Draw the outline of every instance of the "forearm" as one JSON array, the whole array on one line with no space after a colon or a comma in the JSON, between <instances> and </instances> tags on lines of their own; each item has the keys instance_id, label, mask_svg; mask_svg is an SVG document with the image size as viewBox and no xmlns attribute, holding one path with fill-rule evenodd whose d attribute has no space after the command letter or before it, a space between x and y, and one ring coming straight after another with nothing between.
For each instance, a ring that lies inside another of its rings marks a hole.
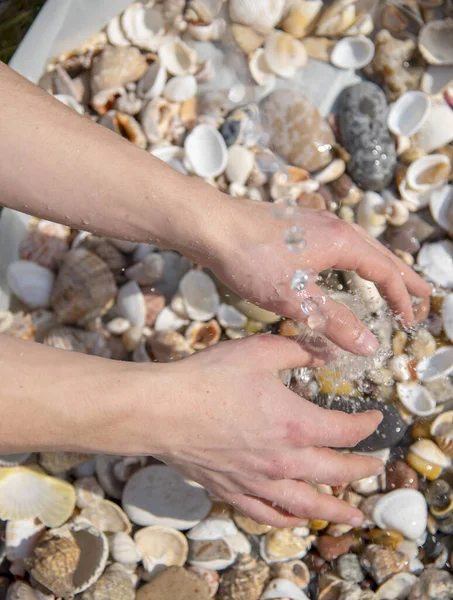
<instances>
[{"instance_id":1,"label":"forearm","mask_svg":"<svg viewBox=\"0 0 453 600\"><path fill-rule=\"evenodd\" d=\"M23 212L69 225L74 228L121 239L159 243L165 247L179 250L196 259L206 253L205 245L209 245L209 233L215 220L221 221L220 208L226 197L203 182L183 175L114 133L79 115L18 75L0 62L0 96L3 101L0 116L0 203Z\"/></svg>"}]
</instances>

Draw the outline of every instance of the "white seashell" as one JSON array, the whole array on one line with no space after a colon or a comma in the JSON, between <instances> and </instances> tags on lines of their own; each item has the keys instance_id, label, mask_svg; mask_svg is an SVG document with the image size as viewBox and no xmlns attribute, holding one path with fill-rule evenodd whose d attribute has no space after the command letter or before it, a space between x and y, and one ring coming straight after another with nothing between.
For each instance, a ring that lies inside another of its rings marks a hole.
<instances>
[{"instance_id":1,"label":"white seashell","mask_svg":"<svg viewBox=\"0 0 453 600\"><path fill-rule=\"evenodd\" d=\"M144 5L140 2L135 2L126 8L122 16L121 21L122 30L131 43L142 50L154 52L158 50L165 37L165 25L162 11L160 6Z\"/></svg>"},{"instance_id":2,"label":"white seashell","mask_svg":"<svg viewBox=\"0 0 453 600\"><path fill-rule=\"evenodd\" d=\"M373 43L368 37L354 37L345 37L336 43L331 53L330 58L333 65L339 68L346 69L352 69L356 70L361 69L368 65L374 59L375 48Z\"/></svg>"},{"instance_id":3,"label":"white seashell","mask_svg":"<svg viewBox=\"0 0 453 600\"><path fill-rule=\"evenodd\" d=\"M137 547L142 556L142 561L146 571L151 574L162 567L177 566L183 566L187 560L188 552L188 543L186 537L178 530L167 527L151 526L139 530L134 537Z\"/></svg>"},{"instance_id":4,"label":"white seashell","mask_svg":"<svg viewBox=\"0 0 453 600\"><path fill-rule=\"evenodd\" d=\"M208 321L214 317L219 307L220 301L216 286L213 281L207 274L202 271L192 270L185 274L180 283L180 291L185 303L188 315L191 319L199 321Z\"/></svg>"},{"instance_id":5,"label":"white seashell","mask_svg":"<svg viewBox=\"0 0 453 600\"><path fill-rule=\"evenodd\" d=\"M450 340L453 341L453 294L448 294L443 301L442 308L443 328L445 333Z\"/></svg>"},{"instance_id":6,"label":"white seashell","mask_svg":"<svg viewBox=\"0 0 453 600\"><path fill-rule=\"evenodd\" d=\"M443 100L433 101L431 111L428 118L420 130L413 136L413 145L420 148L429 153L441 147L449 144L453 139L453 112L448 104Z\"/></svg>"},{"instance_id":7,"label":"white seashell","mask_svg":"<svg viewBox=\"0 0 453 600\"><path fill-rule=\"evenodd\" d=\"M217 311L217 318L222 327L226 328L241 329L245 327L247 323L247 317L242 313L234 307L230 305L222 303L219 307Z\"/></svg>"},{"instance_id":8,"label":"white seashell","mask_svg":"<svg viewBox=\"0 0 453 600\"><path fill-rule=\"evenodd\" d=\"M387 120L387 124L390 131L398 136L406 136L410 137L419 131L428 118L431 110L432 103L430 97L423 92L411 90L401 95L390 107Z\"/></svg>"},{"instance_id":9,"label":"white seashell","mask_svg":"<svg viewBox=\"0 0 453 600\"><path fill-rule=\"evenodd\" d=\"M216 41L220 40L225 33L227 28L227 24L224 18L218 18L208 25L198 25L190 24L187 31L193 38L199 41Z\"/></svg>"},{"instance_id":10,"label":"white seashell","mask_svg":"<svg viewBox=\"0 0 453 600\"><path fill-rule=\"evenodd\" d=\"M424 438L415 442L410 446L409 450L412 454L430 464L444 468L450 466L450 460L433 441Z\"/></svg>"},{"instance_id":11,"label":"white seashell","mask_svg":"<svg viewBox=\"0 0 453 600\"><path fill-rule=\"evenodd\" d=\"M406 176L407 185L413 190L423 192L434 189L442 185L447 181L451 171L451 165L448 157L442 154L433 154L424 156L411 163L407 171Z\"/></svg>"},{"instance_id":12,"label":"white seashell","mask_svg":"<svg viewBox=\"0 0 453 600\"><path fill-rule=\"evenodd\" d=\"M196 72L197 58L197 52L179 39L170 39L160 46L159 54L160 60L167 71L172 75L177 76L192 75Z\"/></svg>"},{"instance_id":13,"label":"white seashell","mask_svg":"<svg viewBox=\"0 0 453 600\"><path fill-rule=\"evenodd\" d=\"M307 53L303 44L288 34L284 32L276 30L269 35L265 43L264 49L266 62L271 70L277 75L284 78L290 79L294 77L299 68L303 67L307 62L308 58Z\"/></svg>"},{"instance_id":14,"label":"white seashell","mask_svg":"<svg viewBox=\"0 0 453 600\"><path fill-rule=\"evenodd\" d=\"M14 520L7 521L4 537L5 542L6 558L11 561L22 560L29 558L43 533L46 529L44 524L38 519L32 519Z\"/></svg>"},{"instance_id":15,"label":"white seashell","mask_svg":"<svg viewBox=\"0 0 453 600\"><path fill-rule=\"evenodd\" d=\"M380 491L380 487L379 478L376 476L370 476L362 479L351 482L351 486L354 491L364 496L368 496L376 493Z\"/></svg>"},{"instance_id":16,"label":"white seashell","mask_svg":"<svg viewBox=\"0 0 453 600\"><path fill-rule=\"evenodd\" d=\"M237 534L238 530L233 520L226 518L209 517L200 523L186 533L186 537L191 540L211 540L223 538L226 536L233 536Z\"/></svg>"},{"instance_id":17,"label":"white seashell","mask_svg":"<svg viewBox=\"0 0 453 600\"><path fill-rule=\"evenodd\" d=\"M187 137L184 144L186 155L186 159L191 169L194 173L203 178L216 177L220 175L225 171L228 161L228 153L226 144L224 139L217 129L209 125L202 124L195 127Z\"/></svg>"},{"instance_id":18,"label":"white seashell","mask_svg":"<svg viewBox=\"0 0 453 600\"><path fill-rule=\"evenodd\" d=\"M407 355L401 354L402 355L395 356L389 361L388 366L394 377L395 381L400 382L405 382L410 380L411 376L409 368L409 360Z\"/></svg>"},{"instance_id":19,"label":"white seashell","mask_svg":"<svg viewBox=\"0 0 453 600\"><path fill-rule=\"evenodd\" d=\"M110 554L115 561L125 565L136 565L141 560L142 556L140 551L137 545L130 535L124 532L118 532L109 537Z\"/></svg>"},{"instance_id":20,"label":"white seashell","mask_svg":"<svg viewBox=\"0 0 453 600\"><path fill-rule=\"evenodd\" d=\"M179 316L171 309L169 307L165 307L159 314L155 322L154 327L155 331L180 331L189 325L190 321Z\"/></svg>"},{"instance_id":21,"label":"white seashell","mask_svg":"<svg viewBox=\"0 0 453 600\"><path fill-rule=\"evenodd\" d=\"M129 281L119 289L116 302L116 309L120 315L129 320L130 323L138 327L144 327L146 320L146 306L143 294L138 284L134 281Z\"/></svg>"},{"instance_id":22,"label":"white seashell","mask_svg":"<svg viewBox=\"0 0 453 600\"><path fill-rule=\"evenodd\" d=\"M453 243L448 240L426 244L422 247L417 257L417 263L425 275L436 284L448 288L453 288Z\"/></svg>"},{"instance_id":23,"label":"white seashell","mask_svg":"<svg viewBox=\"0 0 453 600\"><path fill-rule=\"evenodd\" d=\"M228 162L225 173L229 181L241 185L245 185L252 171L254 164L254 154L248 149L239 145L232 145L228 150Z\"/></svg>"},{"instance_id":24,"label":"white seashell","mask_svg":"<svg viewBox=\"0 0 453 600\"><path fill-rule=\"evenodd\" d=\"M386 214L387 220L390 225L399 226L405 224L408 220L410 215L408 206L403 202L399 200L395 199L391 199L388 203L386 209Z\"/></svg>"},{"instance_id":25,"label":"white seashell","mask_svg":"<svg viewBox=\"0 0 453 600\"><path fill-rule=\"evenodd\" d=\"M448 18L442 20L430 21L424 25L420 31L418 39L418 46L421 53L428 63L436 65L453 65L453 19Z\"/></svg>"},{"instance_id":26,"label":"white seashell","mask_svg":"<svg viewBox=\"0 0 453 600\"><path fill-rule=\"evenodd\" d=\"M137 96L144 100L148 100L159 97L164 90L167 79L167 72L159 57L157 57L138 83L137 86Z\"/></svg>"},{"instance_id":27,"label":"white seashell","mask_svg":"<svg viewBox=\"0 0 453 600\"><path fill-rule=\"evenodd\" d=\"M265 56L265 52L263 48L258 48L251 57L249 61L249 70L255 82L262 87L274 88L276 81L276 76L270 68Z\"/></svg>"},{"instance_id":28,"label":"white seashell","mask_svg":"<svg viewBox=\"0 0 453 600\"><path fill-rule=\"evenodd\" d=\"M227 536L226 535L223 539L234 553L238 554L245 554L247 555L251 553L251 544L249 540L245 534L240 531L233 535Z\"/></svg>"},{"instance_id":29,"label":"white seashell","mask_svg":"<svg viewBox=\"0 0 453 600\"><path fill-rule=\"evenodd\" d=\"M121 25L121 19L119 15L111 19L108 24L106 28L106 32L109 43L114 46L129 46L131 43L129 39L125 35Z\"/></svg>"},{"instance_id":30,"label":"white seashell","mask_svg":"<svg viewBox=\"0 0 453 600\"><path fill-rule=\"evenodd\" d=\"M52 595L50 596L41 594L35 590L28 584L23 581L16 581L8 587L6 596L6 600L54 600L55 597Z\"/></svg>"},{"instance_id":31,"label":"white seashell","mask_svg":"<svg viewBox=\"0 0 453 600\"><path fill-rule=\"evenodd\" d=\"M298 533L298 528L294 529L281 529L269 532L260 538L260 555L266 563L270 564L284 562L288 560L303 558L308 553L315 538L313 535L306 535L305 527Z\"/></svg>"},{"instance_id":32,"label":"white seashell","mask_svg":"<svg viewBox=\"0 0 453 600\"><path fill-rule=\"evenodd\" d=\"M162 276L164 268L164 259L160 253L151 252L146 254L142 261L134 264L126 269L125 273L128 278L135 281L141 285L151 285L158 281Z\"/></svg>"},{"instance_id":33,"label":"white seashell","mask_svg":"<svg viewBox=\"0 0 453 600\"><path fill-rule=\"evenodd\" d=\"M169 101L176 102L183 102L195 97L197 92L197 81L193 75L188 75L184 76L178 76L171 78L165 86L164 95Z\"/></svg>"},{"instance_id":34,"label":"white seashell","mask_svg":"<svg viewBox=\"0 0 453 600\"><path fill-rule=\"evenodd\" d=\"M431 215L438 225L439 225L451 235L453 235L453 185L445 185L440 188L433 191L430 197L430 203L429 201Z\"/></svg>"},{"instance_id":35,"label":"white seashell","mask_svg":"<svg viewBox=\"0 0 453 600\"><path fill-rule=\"evenodd\" d=\"M98 502L104 499L105 495L104 491L97 481L95 477L85 477L75 481L74 485L76 492L76 504L81 510L90 504Z\"/></svg>"},{"instance_id":36,"label":"white seashell","mask_svg":"<svg viewBox=\"0 0 453 600\"><path fill-rule=\"evenodd\" d=\"M417 375L420 381L425 382L430 382L449 375L453 370L453 346L446 346L438 349L430 356L419 362L417 366Z\"/></svg>"},{"instance_id":37,"label":"white seashell","mask_svg":"<svg viewBox=\"0 0 453 600\"><path fill-rule=\"evenodd\" d=\"M127 331L131 327L131 323L128 319L121 317L116 317L110 321L106 324L106 328L108 332L114 335L121 335Z\"/></svg>"},{"instance_id":38,"label":"white seashell","mask_svg":"<svg viewBox=\"0 0 453 600\"><path fill-rule=\"evenodd\" d=\"M85 110L83 106L72 96L64 94L53 94L53 97L62 103L76 112L80 114L85 114Z\"/></svg>"},{"instance_id":39,"label":"white seashell","mask_svg":"<svg viewBox=\"0 0 453 600\"><path fill-rule=\"evenodd\" d=\"M261 47L264 42L265 38L259 34L251 27L236 23L232 23L231 30L234 40L242 51L247 55L251 54L260 47Z\"/></svg>"},{"instance_id":40,"label":"white seashell","mask_svg":"<svg viewBox=\"0 0 453 600\"><path fill-rule=\"evenodd\" d=\"M232 550L225 540L221 539L204 541L194 540L189 542L189 562L191 566L199 567L216 571L225 569L232 565L237 558L237 554Z\"/></svg>"},{"instance_id":41,"label":"white seashell","mask_svg":"<svg viewBox=\"0 0 453 600\"><path fill-rule=\"evenodd\" d=\"M33 262L22 260L18 260L9 265L7 271L7 282L12 291L23 303L32 308L46 307L49 306L53 285L55 280L55 276L52 271Z\"/></svg>"},{"instance_id":42,"label":"white seashell","mask_svg":"<svg viewBox=\"0 0 453 600\"><path fill-rule=\"evenodd\" d=\"M338 0L340 1L335 1L324 11L319 20L315 31L315 35L318 36L335 37L348 31L356 22L357 14L354 0Z\"/></svg>"},{"instance_id":43,"label":"white seashell","mask_svg":"<svg viewBox=\"0 0 453 600\"><path fill-rule=\"evenodd\" d=\"M377 590L375 596L376 600L401 600L409 597L411 591L418 579L414 574L402 572L404 573L397 573L381 585Z\"/></svg>"},{"instance_id":44,"label":"white seashell","mask_svg":"<svg viewBox=\"0 0 453 600\"><path fill-rule=\"evenodd\" d=\"M427 525L427 505L424 496L416 490L410 489L397 489L380 497L374 507L373 514L373 520L381 529L398 531L404 535L404 537L410 540L416 540L424 533Z\"/></svg>"},{"instance_id":45,"label":"white seashell","mask_svg":"<svg viewBox=\"0 0 453 600\"><path fill-rule=\"evenodd\" d=\"M260 596L260 600L282 599L289 600L309 600L307 595L302 591L296 583L287 579L279 578L271 581L265 589L262 595Z\"/></svg>"},{"instance_id":46,"label":"white seashell","mask_svg":"<svg viewBox=\"0 0 453 600\"><path fill-rule=\"evenodd\" d=\"M371 235L376 238L380 236L387 228L387 220L385 214L385 201L383 197L376 192L368 191L364 195L358 206L357 213L357 223L361 226Z\"/></svg>"},{"instance_id":47,"label":"white seashell","mask_svg":"<svg viewBox=\"0 0 453 600\"><path fill-rule=\"evenodd\" d=\"M425 191L417 191L413 190L408 186L406 178L405 178L399 183L398 187L401 197L404 203L410 211L415 212L427 207L429 203L432 191L429 189Z\"/></svg>"},{"instance_id":48,"label":"white seashell","mask_svg":"<svg viewBox=\"0 0 453 600\"><path fill-rule=\"evenodd\" d=\"M351 26L344 31L342 35L353 36L368 36L372 33L374 29L374 25L373 16L369 13L365 13L358 16Z\"/></svg>"},{"instance_id":49,"label":"white seashell","mask_svg":"<svg viewBox=\"0 0 453 600\"><path fill-rule=\"evenodd\" d=\"M138 242L132 242L124 240L120 240L112 238L108 240L121 251L127 254L133 253L138 246Z\"/></svg>"},{"instance_id":50,"label":"white seashell","mask_svg":"<svg viewBox=\"0 0 453 600\"><path fill-rule=\"evenodd\" d=\"M415 384L409 384L397 383L397 390L398 396L403 405L413 414L420 416L428 416L434 413L436 408L436 401L426 388L421 385Z\"/></svg>"},{"instance_id":51,"label":"white seashell","mask_svg":"<svg viewBox=\"0 0 453 600\"><path fill-rule=\"evenodd\" d=\"M431 65L424 73L422 77L420 86L421 90L427 94L434 95L442 92L453 84L453 66L443 66Z\"/></svg>"},{"instance_id":52,"label":"white seashell","mask_svg":"<svg viewBox=\"0 0 453 600\"><path fill-rule=\"evenodd\" d=\"M124 509L133 522L139 525L158 525L166 527L173 527L180 530L185 530L193 527L206 517L211 508L211 502L206 491L202 487L187 479L171 468L161 465L153 465L140 470L131 477L124 488L122 502Z\"/></svg>"},{"instance_id":53,"label":"white seashell","mask_svg":"<svg viewBox=\"0 0 453 600\"><path fill-rule=\"evenodd\" d=\"M259 32L265 35L269 33L278 23L282 18L285 7L285 0L262 0L258 3L254 0L230 0L229 5L229 11L231 19L234 23L238 23L243 25L247 25Z\"/></svg>"},{"instance_id":54,"label":"white seashell","mask_svg":"<svg viewBox=\"0 0 453 600\"><path fill-rule=\"evenodd\" d=\"M345 171L346 165L342 158L335 159L327 166L321 171L316 174L314 178L317 182L321 184L325 184L330 183L336 180L343 175Z\"/></svg>"},{"instance_id":55,"label":"white seashell","mask_svg":"<svg viewBox=\"0 0 453 600\"><path fill-rule=\"evenodd\" d=\"M99 501L91 503L84 507L80 513L83 518L102 532L111 533L115 533L122 531L129 534L131 530L131 524L127 516L121 508L115 503L109 500L101 499Z\"/></svg>"}]
</instances>

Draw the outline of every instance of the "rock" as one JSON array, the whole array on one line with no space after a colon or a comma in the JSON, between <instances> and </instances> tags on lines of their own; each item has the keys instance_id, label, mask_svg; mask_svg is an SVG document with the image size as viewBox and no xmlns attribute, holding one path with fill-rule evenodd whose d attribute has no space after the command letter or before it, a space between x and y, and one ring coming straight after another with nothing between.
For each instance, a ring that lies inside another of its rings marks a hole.
<instances>
[{"instance_id":1,"label":"rock","mask_svg":"<svg viewBox=\"0 0 453 600\"><path fill-rule=\"evenodd\" d=\"M403 438L408 427L399 414L397 410L393 405L374 399L366 397L348 398L344 398L339 396L332 399L327 396L318 395L312 401L319 406L332 410L340 410L350 414L372 410L377 410L381 411L384 417L376 431L367 438L356 445L355 450L365 452L369 452L377 450L396 446Z\"/></svg>"},{"instance_id":2,"label":"rock","mask_svg":"<svg viewBox=\"0 0 453 600\"><path fill-rule=\"evenodd\" d=\"M386 124L388 108L385 96L378 86L370 82L364 82L348 87L342 93L339 100L339 126L340 134L344 148L350 153L351 159L347 165L347 170L356 183L366 190L380 190L389 185L392 180L396 165L396 155L395 146Z\"/></svg>"},{"instance_id":3,"label":"rock","mask_svg":"<svg viewBox=\"0 0 453 600\"><path fill-rule=\"evenodd\" d=\"M412 589L409 600L451 600L453 597L453 576L448 572L435 569L429 569L422 574Z\"/></svg>"},{"instance_id":4,"label":"rock","mask_svg":"<svg viewBox=\"0 0 453 600\"><path fill-rule=\"evenodd\" d=\"M239 560L238 563L224 573L221 579L217 596L218 600L258 600L261 596L266 582L269 578L270 568L262 561L258 561L251 557L243 555Z\"/></svg>"},{"instance_id":5,"label":"rock","mask_svg":"<svg viewBox=\"0 0 453 600\"><path fill-rule=\"evenodd\" d=\"M153 578L151 582L144 585L137 591L136 600L209 600L210 596L207 584L201 578L181 567L169 567L160 574Z\"/></svg>"},{"instance_id":6,"label":"rock","mask_svg":"<svg viewBox=\"0 0 453 600\"><path fill-rule=\"evenodd\" d=\"M387 464L386 469L386 491L389 492L395 490L395 489L406 488L418 489L418 476L415 470L410 467L407 463L401 460L396 460Z\"/></svg>"},{"instance_id":7,"label":"rock","mask_svg":"<svg viewBox=\"0 0 453 600\"><path fill-rule=\"evenodd\" d=\"M334 135L328 124L321 116L317 109L306 96L295 90L286 89L274 92L264 99L261 104L261 114L264 127L269 136L272 149L279 154L290 164L311 171L315 171L322 168L331 162L332 158L331 150L335 143Z\"/></svg>"},{"instance_id":8,"label":"rock","mask_svg":"<svg viewBox=\"0 0 453 600\"><path fill-rule=\"evenodd\" d=\"M378 585L380 585L394 574L401 572L406 572L410 569L407 556L388 547L372 544L367 546L361 556L361 565L371 576Z\"/></svg>"},{"instance_id":9,"label":"rock","mask_svg":"<svg viewBox=\"0 0 453 600\"><path fill-rule=\"evenodd\" d=\"M158 291L154 289L142 289L145 301L146 313L146 325L150 326L154 325L158 315L164 308L166 303L164 295Z\"/></svg>"},{"instance_id":10,"label":"rock","mask_svg":"<svg viewBox=\"0 0 453 600\"><path fill-rule=\"evenodd\" d=\"M135 590L131 578L126 569L123 565L116 563L107 568L105 572L96 583L82 594L81 600L109 600L114 597L117 600L135 600Z\"/></svg>"},{"instance_id":11,"label":"rock","mask_svg":"<svg viewBox=\"0 0 453 600\"><path fill-rule=\"evenodd\" d=\"M329 562L334 560L338 557L349 552L351 548L356 544L356 539L353 535L348 533L339 537L335 537L327 535L322 535L317 539L315 544L318 551L322 558Z\"/></svg>"},{"instance_id":12,"label":"rock","mask_svg":"<svg viewBox=\"0 0 453 600\"><path fill-rule=\"evenodd\" d=\"M336 568L337 572L342 579L349 582L360 583L366 577L360 565L359 559L357 555L350 553L352 554L346 554L339 557L337 563Z\"/></svg>"}]
</instances>

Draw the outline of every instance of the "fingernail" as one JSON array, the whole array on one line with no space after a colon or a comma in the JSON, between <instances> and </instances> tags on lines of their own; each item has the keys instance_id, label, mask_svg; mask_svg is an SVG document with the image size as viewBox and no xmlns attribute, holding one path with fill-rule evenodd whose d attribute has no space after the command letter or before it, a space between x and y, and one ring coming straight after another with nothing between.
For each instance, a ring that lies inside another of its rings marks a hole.
<instances>
[{"instance_id":1,"label":"fingernail","mask_svg":"<svg viewBox=\"0 0 453 600\"><path fill-rule=\"evenodd\" d=\"M349 524L353 527L358 527L362 524L363 520L363 516L361 515L356 515L350 519Z\"/></svg>"},{"instance_id":2,"label":"fingernail","mask_svg":"<svg viewBox=\"0 0 453 600\"><path fill-rule=\"evenodd\" d=\"M360 335L356 342L356 347L359 352L364 355L368 355L372 354L377 350L379 346L379 342L375 336L368 330L364 329Z\"/></svg>"},{"instance_id":3,"label":"fingernail","mask_svg":"<svg viewBox=\"0 0 453 600\"><path fill-rule=\"evenodd\" d=\"M383 413L381 411L377 410L372 410L368 411L365 411L369 414L371 414L375 416L379 416L379 420L376 426L378 426L382 421L384 417Z\"/></svg>"}]
</instances>

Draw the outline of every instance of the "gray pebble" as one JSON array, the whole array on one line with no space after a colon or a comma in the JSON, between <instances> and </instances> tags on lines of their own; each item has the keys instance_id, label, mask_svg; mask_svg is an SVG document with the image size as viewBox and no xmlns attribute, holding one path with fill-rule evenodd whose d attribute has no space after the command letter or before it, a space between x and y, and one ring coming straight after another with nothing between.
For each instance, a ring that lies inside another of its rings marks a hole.
<instances>
[{"instance_id":1,"label":"gray pebble","mask_svg":"<svg viewBox=\"0 0 453 600\"><path fill-rule=\"evenodd\" d=\"M339 576L346 581L356 583L360 583L366 577L360 565L359 559L357 555L350 553L339 557L337 561L336 569Z\"/></svg>"}]
</instances>

